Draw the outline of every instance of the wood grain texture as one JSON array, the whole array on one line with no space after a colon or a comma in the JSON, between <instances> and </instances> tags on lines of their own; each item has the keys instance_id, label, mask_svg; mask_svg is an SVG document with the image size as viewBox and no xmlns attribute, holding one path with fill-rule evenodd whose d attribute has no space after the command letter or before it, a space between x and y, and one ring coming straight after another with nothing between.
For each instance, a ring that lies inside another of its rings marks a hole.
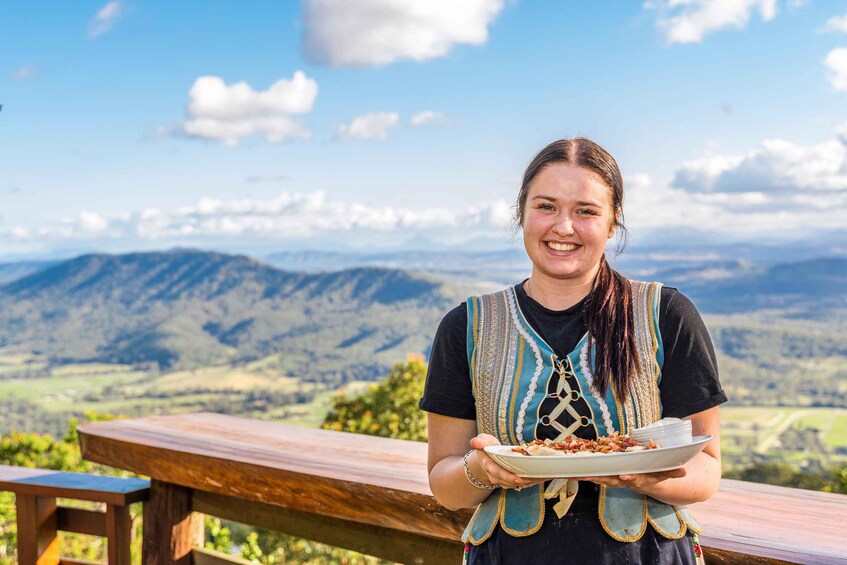
<instances>
[{"instance_id":1,"label":"wood grain texture","mask_svg":"<svg viewBox=\"0 0 847 565\"><path fill-rule=\"evenodd\" d=\"M426 444L385 438L302 428L232 416L202 413L82 424L79 429L83 455L87 459L151 476L155 479L203 491L337 519L361 523L456 542L471 514L470 510L451 512L438 505L427 486ZM704 529L703 545L719 553L793 562L847 563L847 546L843 534L847 512L847 496L724 480L713 499L691 507Z\"/></svg>"},{"instance_id":2,"label":"wood grain texture","mask_svg":"<svg viewBox=\"0 0 847 565\"><path fill-rule=\"evenodd\" d=\"M707 502L693 505L689 507L703 527L704 533L700 540L703 546L745 555L751 555L794 563L847 563L847 541L844 533L847 528L847 496L731 480L723 480L716 495Z\"/></svg>"},{"instance_id":3,"label":"wood grain texture","mask_svg":"<svg viewBox=\"0 0 847 565\"><path fill-rule=\"evenodd\" d=\"M471 515L471 511L451 512L440 506L430 494L425 463L427 446L423 443L297 427L230 416L200 413L85 424L79 428L81 446L85 458L148 475L156 479L202 490L356 522L369 523L401 531L445 539L457 539Z\"/></svg>"},{"instance_id":4,"label":"wood grain texture","mask_svg":"<svg viewBox=\"0 0 847 565\"><path fill-rule=\"evenodd\" d=\"M106 536L106 514L101 511L76 508L72 508L59 506L57 509L58 517L58 530L96 536Z\"/></svg>"},{"instance_id":5,"label":"wood grain texture","mask_svg":"<svg viewBox=\"0 0 847 565\"><path fill-rule=\"evenodd\" d=\"M47 496L99 502L110 504L125 505L146 499L149 481L133 478L114 477L19 467L0 464L0 491L7 491L38 496Z\"/></svg>"},{"instance_id":6,"label":"wood grain texture","mask_svg":"<svg viewBox=\"0 0 847 565\"><path fill-rule=\"evenodd\" d=\"M109 565L130 565L131 559L130 548L132 525L129 513L129 508L125 506L107 505L105 516L105 524L107 543L107 556Z\"/></svg>"},{"instance_id":7,"label":"wood grain texture","mask_svg":"<svg viewBox=\"0 0 847 565\"><path fill-rule=\"evenodd\" d=\"M191 548L202 543L202 515L192 513L191 506L192 489L154 480L151 484L150 496L143 509L143 518L142 562L146 565L191 565Z\"/></svg>"},{"instance_id":8,"label":"wood grain texture","mask_svg":"<svg viewBox=\"0 0 847 565\"><path fill-rule=\"evenodd\" d=\"M19 565L58 565L60 561L59 552L59 540L57 534L57 506L55 498L16 494L18 561Z\"/></svg>"},{"instance_id":9,"label":"wood grain texture","mask_svg":"<svg viewBox=\"0 0 847 565\"><path fill-rule=\"evenodd\" d=\"M399 563L432 564L440 565L444 563L460 562L463 552L463 544L457 540L450 541L406 533L374 525L337 519L211 493L195 491L193 498L193 508L199 512L270 530L276 531L359 552Z\"/></svg>"}]
</instances>

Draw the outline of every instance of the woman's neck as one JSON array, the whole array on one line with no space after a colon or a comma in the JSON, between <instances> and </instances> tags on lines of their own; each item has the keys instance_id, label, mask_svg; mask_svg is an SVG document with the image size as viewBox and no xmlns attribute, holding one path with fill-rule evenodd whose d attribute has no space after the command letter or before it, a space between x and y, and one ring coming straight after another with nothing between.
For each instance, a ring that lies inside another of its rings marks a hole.
<instances>
[{"instance_id":1,"label":"woman's neck","mask_svg":"<svg viewBox=\"0 0 847 565\"><path fill-rule=\"evenodd\" d=\"M546 308L556 311L565 310L575 305L585 298L592 291L596 271L589 276L576 279L556 279L542 274L533 269L532 275L524 284L524 289L528 296Z\"/></svg>"}]
</instances>

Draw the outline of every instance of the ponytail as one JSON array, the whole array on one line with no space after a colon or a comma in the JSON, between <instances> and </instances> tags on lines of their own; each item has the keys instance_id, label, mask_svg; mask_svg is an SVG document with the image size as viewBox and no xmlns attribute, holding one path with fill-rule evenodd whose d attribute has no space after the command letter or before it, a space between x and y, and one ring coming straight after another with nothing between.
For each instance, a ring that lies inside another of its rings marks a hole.
<instances>
[{"instance_id":1,"label":"ponytail","mask_svg":"<svg viewBox=\"0 0 847 565\"><path fill-rule=\"evenodd\" d=\"M619 400L624 401L627 397L630 383L639 370L640 362L636 345L633 317L631 285L627 279L609 266L604 255L601 259L600 265L592 291L586 304L584 312L588 333L588 338L595 348L595 357L593 381L595 387L601 395L605 395L610 384Z\"/></svg>"}]
</instances>

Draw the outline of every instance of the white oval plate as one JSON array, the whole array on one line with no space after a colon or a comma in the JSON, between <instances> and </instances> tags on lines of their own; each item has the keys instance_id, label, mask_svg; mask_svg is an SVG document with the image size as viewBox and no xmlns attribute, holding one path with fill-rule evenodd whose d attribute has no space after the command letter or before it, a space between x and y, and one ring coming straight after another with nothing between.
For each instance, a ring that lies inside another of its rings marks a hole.
<instances>
[{"instance_id":1,"label":"white oval plate","mask_svg":"<svg viewBox=\"0 0 847 565\"><path fill-rule=\"evenodd\" d=\"M484 449L498 464L517 475L528 478L555 478L609 476L624 474L650 473L675 469L681 467L703 449L713 437L709 435L693 437L692 443L680 446L638 451L606 454L537 456L526 456L511 450L516 446L489 446Z\"/></svg>"}]
</instances>

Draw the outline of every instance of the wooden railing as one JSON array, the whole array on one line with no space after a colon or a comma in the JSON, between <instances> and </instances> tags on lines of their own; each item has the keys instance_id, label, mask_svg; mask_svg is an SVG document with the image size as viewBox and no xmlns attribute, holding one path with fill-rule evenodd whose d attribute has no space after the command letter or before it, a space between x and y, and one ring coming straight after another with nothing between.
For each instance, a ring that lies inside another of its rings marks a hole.
<instances>
[{"instance_id":1,"label":"wooden railing","mask_svg":"<svg viewBox=\"0 0 847 565\"><path fill-rule=\"evenodd\" d=\"M427 488L426 444L304 428L215 414L190 414L83 424L79 429L84 458L152 477L149 497L144 506L144 565L244 563L238 559L202 549L202 513L304 537L404 563L458 563L461 559L460 534L470 515L470 510L451 512L438 505ZM844 539L847 511L847 496L820 493L725 480L714 498L691 508L707 532L701 537L708 563L847 563L847 543Z\"/></svg>"},{"instance_id":2,"label":"wooden railing","mask_svg":"<svg viewBox=\"0 0 847 565\"><path fill-rule=\"evenodd\" d=\"M74 565L79 562L60 556L58 531L86 534L106 538L108 563L116 565L130 565L131 522L128 505L145 499L149 489L149 481L133 478L110 477L0 465L0 491L10 491L16 493L17 539L17 556L19 565ZM58 505L57 498L80 500L105 504L105 510L95 510Z\"/></svg>"}]
</instances>

